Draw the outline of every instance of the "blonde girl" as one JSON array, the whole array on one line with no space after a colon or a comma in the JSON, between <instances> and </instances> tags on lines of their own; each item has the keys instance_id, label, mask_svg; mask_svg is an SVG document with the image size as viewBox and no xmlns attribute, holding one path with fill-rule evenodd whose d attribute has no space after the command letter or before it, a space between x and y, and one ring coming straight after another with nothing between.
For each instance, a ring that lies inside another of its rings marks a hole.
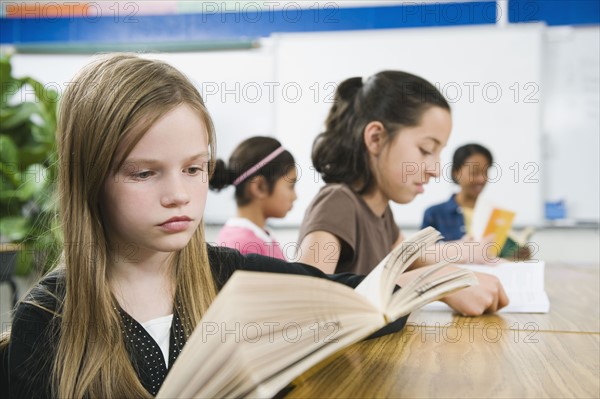
<instances>
[{"instance_id":1,"label":"blonde girl","mask_svg":"<svg viewBox=\"0 0 600 399\"><path fill-rule=\"evenodd\" d=\"M64 255L61 265L42 279L16 308L9 340L2 343L2 353L8 351L7 384L10 397L109 398L143 398L155 395L191 333L220 289L236 269L292 273L332 279L354 287L363 279L353 275L327 276L315 268L255 255L244 256L234 250L209 246L205 242L202 221L211 168L215 153L215 139L212 121L198 92L186 77L166 63L125 54L102 56L83 69L68 86L61 99L58 130L60 215L64 234Z\"/></svg>"}]
</instances>

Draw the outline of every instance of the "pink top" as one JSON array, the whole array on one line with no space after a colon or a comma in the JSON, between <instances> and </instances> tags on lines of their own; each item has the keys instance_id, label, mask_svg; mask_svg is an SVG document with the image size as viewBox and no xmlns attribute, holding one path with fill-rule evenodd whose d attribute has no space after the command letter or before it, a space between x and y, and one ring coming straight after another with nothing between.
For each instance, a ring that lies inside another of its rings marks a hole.
<instances>
[{"instance_id":1,"label":"pink top","mask_svg":"<svg viewBox=\"0 0 600 399\"><path fill-rule=\"evenodd\" d=\"M236 249L245 255L253 253L280 259L286 260L279 243L265 230L256 225L248 219L236 217L229 219L219 233L217 240L217 245L224 246Z\"/></svg>"}]
</instances>

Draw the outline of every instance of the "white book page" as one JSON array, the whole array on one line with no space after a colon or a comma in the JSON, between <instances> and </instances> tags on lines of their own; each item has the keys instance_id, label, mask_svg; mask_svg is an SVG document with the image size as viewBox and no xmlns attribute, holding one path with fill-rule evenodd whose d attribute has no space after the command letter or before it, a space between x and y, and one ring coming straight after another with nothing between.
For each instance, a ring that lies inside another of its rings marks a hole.
<instances>
[{"instance_id":1,"label":"white book page","mask_svg":"<svg viewBox=\"0 0 600 399\"><path fill-rule=\"evenodd\" d=\"M501 313L545 313L549 312L550 306L550 302L544 287L544 279L545 263L541 261L518 262L512 262L500 263L494 266L480 265L458 265L471 271L491 274L499 278L508 296L510 302L508 306L500 310ZM425 310L449 310L450 308L445 304L441 302L434 302L424 307Z\"/></svg>"},{"instance_id":2,"label":"white book page","mask_svg":"<svg viewBox=\"0 0 600 399\"><path fill-rule=\"evenodd\" d=\"M390 319L396 319L410 313L428 303L461 289L478 284L477 279L473 273L467 270L459 270L437 276L431 274L420 281L416 280L403 289L407 290L411 294L402 296L394 295L391 302L388 306L386 316ZM431 272L435 273L436 268L445 267L444 263L432 267ZM414 284L414 287L409 286Z\"/></svg>"},{"instance_id":3,"label":"white book page","mask_svg":"<svg viewBox=\"0 0 600 399\"><path fill-rule=\"evenodd\" d=\"M355 289L356 292L371 302L379 310L384 313L390 301L396 282L401 274L421 255L423 248L433 244L439 240L440 236L439 232L431 227L428 227L419 231L396 246L366 277ZM402 292L395 295L402 295L407 294Z\"/></svg>"},{"instance_id":4,"label":"white book page","mask_svg":"<svg viewBox=\"0 0 600 399\"><path fill-rule=\"evenodd\" d=\"M471 224L471 234L475 240L481 241L490 218L493 211L494 205L489 199L487 199L484 191L478 198L474 208L473 213Z\"/></svg>"}]
</instances>

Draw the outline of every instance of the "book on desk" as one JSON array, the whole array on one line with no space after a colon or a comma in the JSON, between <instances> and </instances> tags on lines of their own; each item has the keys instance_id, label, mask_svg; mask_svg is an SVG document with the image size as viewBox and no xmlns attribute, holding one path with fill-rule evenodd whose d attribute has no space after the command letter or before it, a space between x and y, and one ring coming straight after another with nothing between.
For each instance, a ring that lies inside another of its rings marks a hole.
<instances>
[{"instance_id":1,"label":"book on desk","mask_svg":"<svg viewBox=\"0 0 600 399\"><path fill-rule=\"evenodd\" d=\"M550 304L548 296L545 290L544 278L545 270L545 262L537 260L532 260L525 262L502 262L495 265L457 265L472 271L491 274L498 277L504 288L510 301L508 306L498 311L501 313L548 313L550 308ZM423 310L442 310L449 311L450 309L446 304L436 301L425 306Z\"/></svg>"}]
</instances>

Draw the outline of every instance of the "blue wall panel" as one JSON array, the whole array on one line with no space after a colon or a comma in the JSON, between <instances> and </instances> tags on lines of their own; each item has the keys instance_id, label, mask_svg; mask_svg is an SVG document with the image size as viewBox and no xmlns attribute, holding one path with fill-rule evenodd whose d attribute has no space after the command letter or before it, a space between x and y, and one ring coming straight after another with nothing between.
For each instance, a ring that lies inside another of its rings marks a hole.
<instances>
[{"instance_id":1,"label":"blue wall panel","mask_svg":"<svg viewBox=\"0 0 600 399\"><path fill-rule=\"evenodd\" d=\"M37 44L132 43L157 43L190 41L201 42L216 42L247 41L269 36L276 32L307 32L421 27L495 24L498 14L495 0L463 3L409 3L405 5L349 8L339 8L335 2L327 3L316 9L285 8L278 10L260 10L253 8L231 11L206 8L205 14L138 15L134 13L129 15L51 18L0 18L0 43L20 45ZM514 23L523 22L543 21L550 25L600 24L600 0L509 0L509 21Z\"/></svg>"},{"instance_id":2,"label":"blue wall panel","mask_svg":"<svg viewBox=\"0 0 600 399\"><path fill-rule=\"evenodd\" d=\"M519 22L535 22L542 21L551 26L560 25L579 25L600 24L600 0L509 0L509 21L514 23Z\"/></svg>"},{"instance_id":3,"label":"blue wall panel","mask_svg":"<svg viewBox=\"0 0 600 399\"><path fill-rule=\"evenodd\" d=\"M41 43L115 43L197 41L224 41L256 39L266 37L275 32L307 32L443 26L491 24L496 23L496 6L494 1L464 3L436 3L432 4L418 3L396 6L348 8L334 7L335 3L316 9L250 10L235 12L195 14L153 15L134 15L127 18L121 16L116 19L112 16L58 18L48 19L34 17L24 18L1 18L0 43L26 44Z\"/></svg>"}]
</instances>

